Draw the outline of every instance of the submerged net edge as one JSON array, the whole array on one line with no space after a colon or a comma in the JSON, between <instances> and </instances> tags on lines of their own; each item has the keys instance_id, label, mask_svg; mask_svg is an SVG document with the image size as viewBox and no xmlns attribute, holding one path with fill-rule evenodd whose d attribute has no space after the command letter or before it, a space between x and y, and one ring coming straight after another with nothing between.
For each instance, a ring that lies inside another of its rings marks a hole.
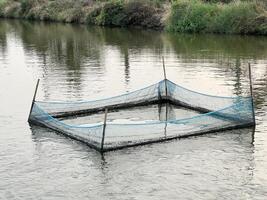
<instances>
[{"instance_id":1,"label":"submerged net edge","mask_svg":"<svg viewBox=\"0 0 267 200\"><path fill-rule=\"evenodd\" d=\"M91 148L92 148L100 152L102 152L101 148L97 146L101 145L100 144L92 140L89 140L85 138L75 135L72 134L67 132L62 129L53 127L50 127L45 124L35 120L30 119L29 122L31 124L45 128L52 130L64 136L75 140L81 142L85 144Z\"/></svg>"},{"instance_id":2,"label":"submerged net edge","mask_svg":"<svg viewBox=\"0 0 267 200\"><path fill-rule=\"evenodd\" d=\"M160 143L172 140L179 139L187 138L191 137L204 135L212 133L234 130L235 129L240 129L252 127L255 125L253 122L249 122L245 124L240 125L236 125L224 127L222 127L215 129L194 132L184 135L169 136L156 139L152 139L141 141L136 142L131 144L127 143L123 143L119 146L113 147L104 147L102 150L100 147L100 143L95 142L91 140L88 140L82 137L77 136L67 132L62 129L49 127L46 125L35 120L30 120L29 122L34 125L41 126L41 127L51 129L56 132L63 135L64 136L73 139L82 143L96 150L97 151L104 153L105 152L113 151L127 148L134 147L151 144L158 143Z\"/></svg>"}]
</instances>

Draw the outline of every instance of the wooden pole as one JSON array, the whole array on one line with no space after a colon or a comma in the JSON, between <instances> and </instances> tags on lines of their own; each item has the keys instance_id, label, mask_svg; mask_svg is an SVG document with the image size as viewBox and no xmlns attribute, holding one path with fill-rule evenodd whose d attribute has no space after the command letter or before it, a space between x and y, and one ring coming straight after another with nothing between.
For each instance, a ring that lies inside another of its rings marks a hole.
<instances>
[{"instance_id":1,"label":"wooden pole","mask_svg":"<svg viewBox=\"0 0 267 200\"><path fill-rule=\"evenodd\" d=\"M101 145L101 152L103 152L104 144L105 134L106 124L107 118L108 110L106 107L105 111L104 120L103 127L103 131Z\"/></svg>"},{"instance_id":2,"label":"wooden pole","mask_svg":"<svg viewBox=\"0 0 267 200\"><path fill-rule=\"evenodd\" d=\"M162 57L163 65L164 77L164 81L166 78L166 73L165 64L164 57Z\"/></svg>"},{"instance_id":3,"label":"wooden pole","mask_svg":"<svg viewBox=\"0 0 267 200\"><path fill-rule=\"evenodd\" d=\"M33 107L37 93L38 88L40 79L38 79L36 85L34 95L32 101L30 112L28 117L28 121L29 123L30 116L32 112Z\"/></svg>"},{"instance_id":4,"label":"wooden pole","mask_svg":"<svg viewBox=\"0 0 267 200\"><path fill-rule=\"evenodd\" d=\"M254 108L253 93L252 80L251 65L252 64L248 63L249 73L250 87L251 100L252 108L253 119L254 125L256 125L255 112Z\"/></svg>"},{"instance_id":5,"label":"wooden pole","mask_svg":"<svg viewBox=\"0 0 267 200\"><path fill-rule=\"evenodd\" d=\"M167 91L167 84L166 71L165 64L164 57L162 57L163 63L164 79L165 85L165 91L166 99L168 94Z\"/></svg>"}]
</instances>

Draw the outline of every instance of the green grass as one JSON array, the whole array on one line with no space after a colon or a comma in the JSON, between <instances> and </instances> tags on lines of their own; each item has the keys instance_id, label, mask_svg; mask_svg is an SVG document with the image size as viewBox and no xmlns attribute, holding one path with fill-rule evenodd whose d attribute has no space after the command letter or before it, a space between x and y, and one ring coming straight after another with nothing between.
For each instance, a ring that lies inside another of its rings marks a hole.
<instances>
[{"instance_id":1,"label":"green grass","mask_svg":"<svg viewBox=\"0 0 267 200\"><path fill-rule=\"evenodd\" d=\"M226 4L216 3L205 3L199 0L176 0L173 4L171 14L167 28L170 31L175 32L206 33L216 33L239 34L267 34L267 26L266 28L267 20L266 13L258 5L258 4L252 1L248 2L243 2L239 1Z\"/></svg>"},{"instance_id":2,"label":"green grass","mask_svg":"<svg viewBox=\"0 0 267 200\"><path fill-rule=\"evenodd\" d=\"M267 5L266 0L55 0L0 0L0 16L3 17L53 21L76 23L83 23L104 26L140 26L145 28L162 29L172 32L207 33L240 34L267 34Z\"/></svg>"},{"instance_id":3,"label":"green grass","mask_svg":"<svg viewBox=\"0 0 267 200\"><path fill-rule=\"evenodd\" d=\"M5 6L6 0L0 0L0 16L3 16L4 12L4 8Z\"/></svg>"}]
</instances>

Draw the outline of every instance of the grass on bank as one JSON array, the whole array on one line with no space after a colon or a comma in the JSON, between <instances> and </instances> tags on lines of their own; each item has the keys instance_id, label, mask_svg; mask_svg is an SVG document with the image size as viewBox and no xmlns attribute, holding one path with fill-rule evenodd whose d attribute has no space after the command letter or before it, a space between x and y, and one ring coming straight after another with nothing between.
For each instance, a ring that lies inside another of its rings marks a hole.
<instances>
[{"instance_id":1,"label":"grass on bank","mask_svg":"<svg viewBox=\"0 0 267 200\"><path fill-rule=\"evenodd\" d=\"M174 32L207 32L211 33L250 34L267 34L267 15L266 11L264 7L254 1L233 1L227 4L217 3L204 3L198 0L178 0L173 3L172 8L170 20L167 29Z\"/></svg>"},{"instance_id":2,"label":"grass on bank","mask_svg":"<svg viewBox=\"0 0 267 200\"><path fill-rule=\"evenodd\" d=\"M172 32L184 32L197 33L195 32L212 33L243 34L267 34L267 13L264 2L267 4L265 0L176 0L7 0L0 0L0 16L4 17L65 22L84 23L105 26L140 26L145 28L162 29Z\"/></svg>"}]
</instances>

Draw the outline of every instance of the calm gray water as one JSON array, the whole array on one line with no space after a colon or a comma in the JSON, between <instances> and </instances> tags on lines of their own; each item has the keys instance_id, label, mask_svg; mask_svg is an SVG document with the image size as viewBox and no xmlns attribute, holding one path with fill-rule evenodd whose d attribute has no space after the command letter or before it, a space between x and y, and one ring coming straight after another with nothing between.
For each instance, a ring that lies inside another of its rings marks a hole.
<instances>
[{"instance_id":1,"label":"calm gray water","mask_svg":"<svg viewBox=\"0 0 267 200\"><path fill-rule=\"evenodd\" d=\"M97 199L101 200L112 199L142 200L169 199L267 199L267 119L266 115L267 103L267 37L204 35L174 35L151 31L90 27L74 25L34 23L11 20L0 20L0 199L54 199ZM193 90L214 95L232 96L248 94L247 62L252 64L257 126L256 130L244 129L207 135L126 149L108 153L103 156L83 144L64 137L46 129L28 126L27 119L36 80L41 79L37 100L86 100L112 96L144 87L163 79L161 56L165 57L168 78L176 83Z\"/></svg>"}]
</instances>

